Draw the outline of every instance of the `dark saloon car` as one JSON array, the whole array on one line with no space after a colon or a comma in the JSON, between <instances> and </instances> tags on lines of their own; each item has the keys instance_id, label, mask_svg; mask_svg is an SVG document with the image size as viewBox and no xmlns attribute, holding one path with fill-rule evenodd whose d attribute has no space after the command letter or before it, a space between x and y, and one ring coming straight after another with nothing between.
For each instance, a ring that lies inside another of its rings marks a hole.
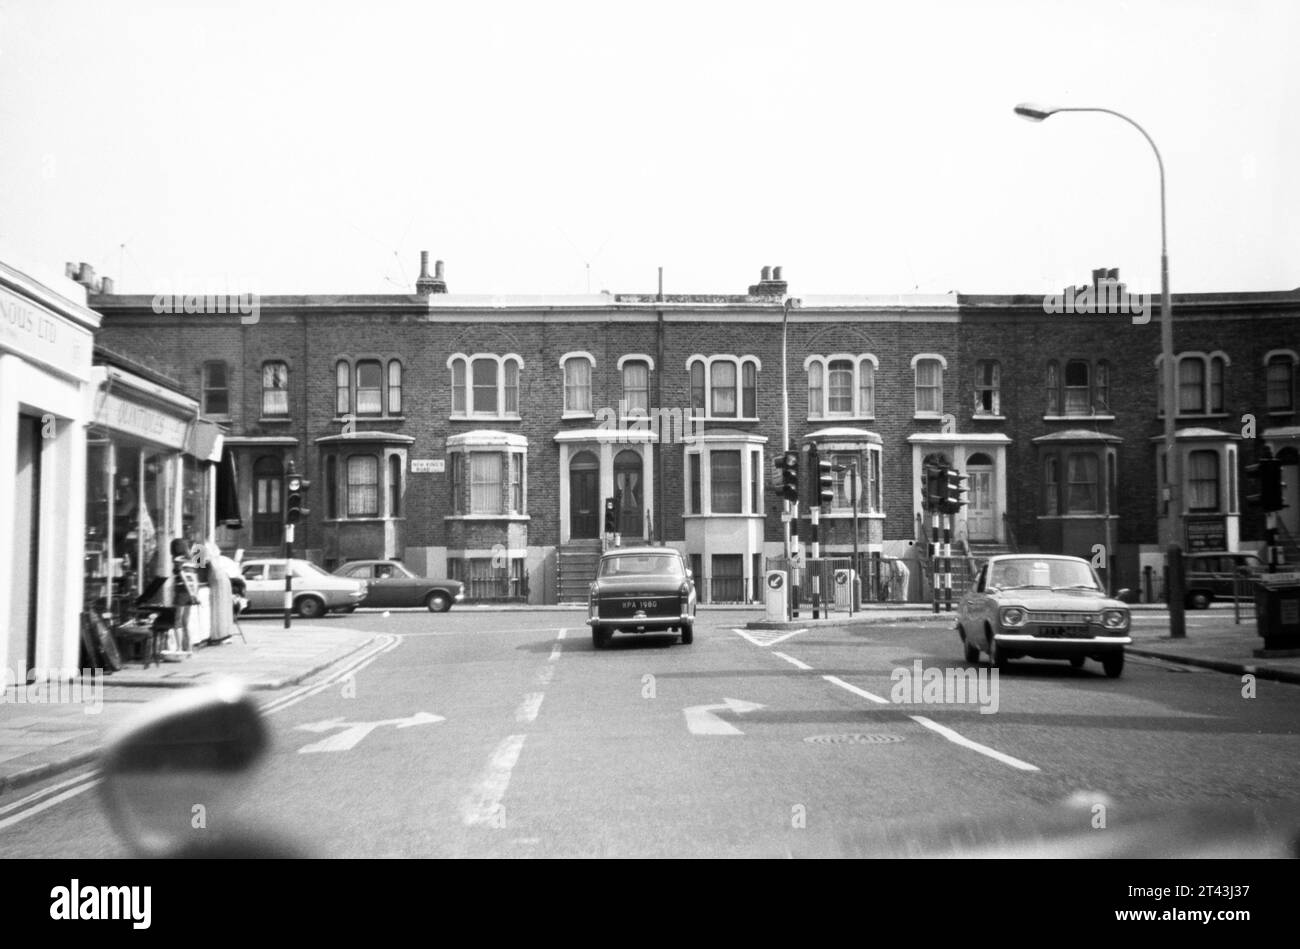
<instances>
[{"instance_id":1,"label":"dark saloon car","mask_svg":"<svg viewBox=\"0 0 1300 949\"><path fill-rule=\"evenodd\" d=\"M1214 552L1198 552L1186 555L1185 563L1185 603L1188 608L1205 609L1216 599L1232 600L1238 575L1249 580L1259 579L1267 570L1263 562L1255 553L1218 551ZM1242 593L1248 599L1253 596L1254 585L1248 582L1243 584Z\"/></svg>"},{"instance_id":2,"label":"dark saloon car","mask_svg":"<svg viewBox=\"0 0 1300 949\"><path fill-rule=\"evenodd\" d=\"M601 556L595 579L589 588L589 623L594 647L598 649L607 645L615 632L643 633L653 631L679 632L682 644L692 644L696 607L696 594L691 573L682 554L674 549L662 547L631 547L611 549Z\"/></svg>"},{"instance_id":3,"label":"dark saloon car","mask_svg":"<svg viewBox=\"0 0 1300 949\"><path fill-rule=\"evenodd\" d=\"M978 663L983 652L988 654L990 666L1004 668L1008 659L1027 657L1068 660L1077 669L1089 658L1099 661L1108 677L1121 676L1124 663L1124 647L1130 643L1130 610L1119 600L1109 597L1089 563L1079 558L1053 555L1012 555L992 557L982 568L969 591L961 598L956 628L968 663Z\"/></svg>"},{"instance_id":4,"label":"dark saloon car","mask_svg":"<svg viewBox=\"0 0 1300 949\"><path fill-rule=\"evenodd\" d=\"M464 586L459 580L423 578L416 575L400 562L393 560L360 560L346 563L333 570L335 575L363 580L368 584L368 594L365 600L365 607L385 608L425 607L432 612L445 612L464 598Z\"/></svg>"}]
</instances>

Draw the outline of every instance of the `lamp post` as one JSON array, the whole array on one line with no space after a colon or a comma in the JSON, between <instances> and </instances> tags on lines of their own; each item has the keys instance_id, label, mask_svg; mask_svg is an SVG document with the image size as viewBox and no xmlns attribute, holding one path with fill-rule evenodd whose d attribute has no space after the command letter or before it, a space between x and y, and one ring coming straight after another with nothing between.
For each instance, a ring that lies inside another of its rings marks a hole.
<instances>
[{"instance_id":1,"label":"lamp post","mask_svg":"<svg viewBox=\"0 0 1300 949\"><path fill-rule=\"evenodd\" d=\"M1164 416L1164 438L1167 479L1165 495L1168 505L1169 542L1167 549L1168 584L1167 589L1171 638L1185 637L1184 584L1181 543L1183 530L1181 465L1176 448L1176 405L1177 391L1175 378L1171 303L1167 246L1165 173L1162 158L1154 141L1144 128L1130 117L1114 110L1100 107L1048 107L1023 103L1014 108L1016 114L1030 121L1040 122L1059 112L1094 112L1115 116L1137 129L1152 148L1158 165L1160 189L1161 250L1161 339L1165 411Z\"/></svg>"}]
</instances>

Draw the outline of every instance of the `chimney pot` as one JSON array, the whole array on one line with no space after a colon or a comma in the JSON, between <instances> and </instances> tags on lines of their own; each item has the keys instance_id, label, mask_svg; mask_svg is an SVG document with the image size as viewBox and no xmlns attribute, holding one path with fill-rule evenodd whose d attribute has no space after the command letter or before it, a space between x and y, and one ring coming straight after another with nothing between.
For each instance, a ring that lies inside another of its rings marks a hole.
<instances>
[{"instance_id":1,"label":"chimney pot","mask_svg":"<svg viewBox=\"0 0 1300 949\"><path fill-rule=\"evenodd\" d=\"M1111 268L1106 271L1106 276L1108 280L1118 281L1119 277L1119 268Z\"/></svg>"},{"instance_id":2,"label":"chimney pot","mask_svg":"<svg viewBox=\"0 0 1300 949\"><path fill-rule=\"evenodd\" d=\"M761 281L769 281L771 278L771 270L770 266L764 265L761 270Z\"/></svg>"},{"instance_id":3,"label":"chimney pot","mask_svg":"<svg viewBox=\"0 0 1300 949\"><path fill-rule=\"evenodd\" d=\"M779 282L782 278L782 266L776 266L773 270L773 274L772 279Z\"/></svg>"},{"instance_id":4,"label":"chimney pot","mask_svg":"<svg viewBox=\"0 0 1300 949\"><path fill-rule=\"evenodd\" d=\"M444 261L438 259L435 263L435 279L441 281L445 280L444 267Z\"/></svg>"},{"instance_id":5,"label":"chimney pot","mask_svg":"<svg viewBox=\"0 0 1300 949\"><path fill-rule=\"evenodd\" d=\"M428 265L429 253L427 250L420 253L421 263L420 277L428 277Z\"/></svg>"},{"instance_id":6,"label":"chimney pot","mask_svg":"<svg viewBox=\"0 0 1300 949\"><path fill-rule=\"evenodd\" d=\"M114 293L114 280L110 277L106 276L101 279L101 288L100 292L107 295Z\"/></svg>"},{"instance_id":7,"label":"chimney pot","mask_svg":"<svg viewBox=\"0 0 1300 949\"><path fill-rule=\"evenodd\" d=\"M92 288L95 281L94 269L88 262L81 262L77 278L77 282L88 288Z\"/></svg>"}]
</instances>

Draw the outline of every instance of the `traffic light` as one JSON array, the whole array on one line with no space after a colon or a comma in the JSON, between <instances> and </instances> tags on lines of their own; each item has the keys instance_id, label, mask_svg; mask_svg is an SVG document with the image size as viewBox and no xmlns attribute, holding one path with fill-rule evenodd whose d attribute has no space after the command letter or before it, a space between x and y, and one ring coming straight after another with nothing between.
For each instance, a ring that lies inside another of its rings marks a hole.
<instances>
[{"instance_id":1,"label":"traffic light","mask_svg":"<svg viewBox=\"0 0 1300 949\"><path fill-rule=\"evenodd\" d=\"M923 468L920 480L922 493L921 495L922 507L926 509L935 509L943 503L943 469L936 466L928 465Z\"/></svg>"},{"instance_id":2,"label":"traffic light","mask_svg":"<svg viewBox=\"0 0 1300 949\"><path fill-rule=\"evenodd\" d=\"M306 493L312 482L295 473L291 462L284 481L285 491L285 525L293 525L299 523L305 514L309 513L309 509L304 506Z\"/></svg>"},{"instance_id":3,"label":"traffic light","mask_svg":"<svg viewBox=\"0 0 1300 949\"><path fill-rule=\"evenodd\" d=\"M955 514L967 503L965 482L967 477L954 468L943 468L942 492L944 513Z\"/></svg>"},{"instance_id":4,"label":"traffic light","mask_svg":"<svg viewBox=\"0 0 1300 949\"><path fill-rule=\"evenodd\" d=\"M776 468L781 471L781 481L778 487L779 494L784 500L797 503L799 499L799 454L794 451L786 451L776 458L774 462Z\"/></svg>"},{"instance_id":5,"label":"traffic light","mask_svg":"<svg viewBox=\"0 0 1300 949\"><path fill-rule=\"evenodd\" d=\"M610 497L605 499L604 516L604 529L606 533L617 533L618 509L619 505L615 497Z\"/></svg>"},{"instance_id":6,"label":"traffic light","mask_svg":"<svg viewBox=\"0 0 1300 949\"><path fill-rule=\"evenodd\" d=\"M817 466L817 480L818 504L831 504L835 497L835 476L832 462L818 459Z\"/></svg>"},{"instance_id":7,"label":"traffic light","mask_svg":"<svg viewBox=\"0 0 1300 949\"><path fill-rule=\"evenodd\" d=\"M1262 445L1257 452L1257 460L1245 467L1246 477L1259 481L1253 492L1247 494L1246 500L1250 504L1270 513L1287 508L1284 498L1286 485L1282 480L1281 464L1273 455L1271 449L1266 445Z\"/></svg>"}]
</instances>

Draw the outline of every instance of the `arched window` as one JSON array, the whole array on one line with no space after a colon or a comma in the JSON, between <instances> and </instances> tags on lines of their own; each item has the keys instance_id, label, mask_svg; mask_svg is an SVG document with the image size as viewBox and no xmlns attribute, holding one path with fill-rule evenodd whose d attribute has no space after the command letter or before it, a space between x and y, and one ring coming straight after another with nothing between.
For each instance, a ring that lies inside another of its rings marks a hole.
<instances>
[{"instance_id":1,"label":"arched window","mask_svg":"<svg viewBox=\"0 0 1300 949\"><path fill-rule=\"evenodd\" d=\"M696 354L686 362L690 377L693 414L714 418L734 418L757 419L757 372L761 368L758 358L753 356L716 355L708 357Z\"/></svg>"},{"instance_id":2,"label":"arched window","mask_svg":"<svg viewBox=\"0 0 1300 949\"><path fill-rule=\"evenodd\" d=\"M575 353L564 356L561 362L564 379L564 389L563 412L568 413L588 414L592 412L592 380L593 358L587 353Z\"/></svg>"},{"instance_id":3,"label":"arched window","mask_svg":"<svg viewBox=\"0 0 1300 949\"><path fill-rule=\"evenodd\" d=\"M1295 369L1298 359L1297 355L1294 351L1285 350L1271 352L1265 356L1266 378L1266 407L1270 413L1286 414L1294 411L1295 399Z\"/></svg>"},{"instance_id":4,"label":"arched window","mask_svg":"<svg viewBox=\"0 0 1300 949\"><path fill-rule=\"evenodd\" d=\"M944 365L942 357L927 355L920 355L912 359L915 375L915 415L934 418L943 414L943 395L942 380Z\"/></svg>"},{"instance_id":5,"label":"arched window","mask_svg":"<svg viewBox=\"0 0 1300 949\"><path fill-rule=\"evenodd\" d=\"M619 360L622 374L624 408L627 414L649 412L649 380L651 364L647 358L635 357L624 357Z\"/></svg>"},{"instance_id":6,"label":"arched window","mask_svg":"<svg viewBox=\"0 0 1300 949\"><path fill-rule=\"evenodd\" d=\"M447 365L451 371L452 383L452 415L458 417L518 418L519 406L519 378L522 361L517 355L498 356L486 353L470 356L458 353L449 358Z\"/></svg>"}]
</instances>

